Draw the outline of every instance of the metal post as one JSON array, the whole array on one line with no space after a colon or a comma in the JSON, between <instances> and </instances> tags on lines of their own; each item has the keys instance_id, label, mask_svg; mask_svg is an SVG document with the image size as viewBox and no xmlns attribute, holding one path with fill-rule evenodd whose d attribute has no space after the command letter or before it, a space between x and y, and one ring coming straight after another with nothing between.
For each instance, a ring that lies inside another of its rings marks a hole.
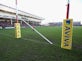
<instances>
[{"instance_id":1,"label":"metal post","mask_svg":"<svg viewBox=\"0 0 82 61\"><path fill-rule=\"evenodd\" d=\"M17 38L21 38L21 32L20 27L20 23L18 23L18 9L17 4L17 0L16 1L16 18L15 29L15 37Z\"/></svg>"},{"instance_id":2,"label":"metal post","mask_svg":"<svg viewBox=\"0 0 82 61\"><path fill-rule=\"evenodd\" d=\"M18 23L18 5L17 0L16 1L16 23Z\"/></svg>"},{"instance_id":3,"label":"metal post","mask_svg":"<svg viewBox=\"0 0 82 61\"><path fill-rule=\"evenodd\" d=\"M49 43L52 44L54 44L49 40L43 35L33 27L28 23L24 20L21 20L24 22L32 29L44 39Z\"/></svg>"},{"instance_id":4,"label":"metal post","mask_svg":"<svg viewBox=\"0 0 82 61\"><path fill-rule=\"evenodd\" d=\"M67 8L66 19L68 19L69 18L69 14L70 4L69 0L68 1Z\"/></svg>"}]
</instances>

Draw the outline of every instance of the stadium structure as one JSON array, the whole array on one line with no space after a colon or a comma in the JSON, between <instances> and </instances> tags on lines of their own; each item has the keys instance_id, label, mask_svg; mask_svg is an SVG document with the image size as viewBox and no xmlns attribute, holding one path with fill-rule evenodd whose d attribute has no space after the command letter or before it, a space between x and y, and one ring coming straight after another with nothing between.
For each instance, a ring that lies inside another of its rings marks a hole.
<instances>
[{"instance_id":1,"label":"stadium structure","mask_svg":"<svg viewBox=\"0 0 82 61\"><path fill-rule=\"evenodd\" d=\"M14 27L14 23L17 21L15 21L16 19L16 9L2 4L0 4L0 27ZM18 11L18 19L21 24L22 27L25 27L27 25L21 20L25 20L31 25L35 25L36 26L40 25L41 21L45 19L43 18L32 14L19 10Z\"/></svg>"}]
</instances>

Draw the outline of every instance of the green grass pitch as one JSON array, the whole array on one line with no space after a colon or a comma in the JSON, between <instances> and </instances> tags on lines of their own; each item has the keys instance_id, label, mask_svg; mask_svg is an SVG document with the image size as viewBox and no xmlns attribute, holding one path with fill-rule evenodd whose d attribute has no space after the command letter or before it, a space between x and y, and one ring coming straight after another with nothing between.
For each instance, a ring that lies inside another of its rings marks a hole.
<instances>
[{"instance_id":1,"label":"green grass pitch","mask_svg":"<svg viewBox=\"0 0 82 61\"><path fill-rule=\"evenodd\" d=\"M53 42L53 45L51 45L42 38L35 32L32 29L28 28L22 28L21 30L22 34L22 38L18 39L15 38L15 34L14 29L6 29L6 30L4 29L0 30L0 61L82 61L82 26L73 27L73 43L72 50L67 50L63 49L60 47L61 41L61 35L62 29L63 28L59 27L53 26L55 27L36 27L36 29L44 35L51 41Z\"/></svg>"}]
</instances>

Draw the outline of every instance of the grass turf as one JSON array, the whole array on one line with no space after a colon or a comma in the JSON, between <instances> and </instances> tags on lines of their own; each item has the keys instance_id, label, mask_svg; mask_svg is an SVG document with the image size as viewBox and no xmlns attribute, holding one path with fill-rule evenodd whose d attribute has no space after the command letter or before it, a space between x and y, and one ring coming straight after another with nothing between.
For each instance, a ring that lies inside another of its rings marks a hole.
<instances>
[{"instance_id":1,"label":"grass turf","mask_svg":"<svg viewBox=\"0 0 82 61\"><path fill-rule=\"evenodd\" d=\"M25 29L25 28L21 30L22 32L22 38L20 39L16 39L14 33L14 29L10 29L4 30L6 29L0 30L0 61L82 61L82 41L81 43L82 39L82 35L81 37L82 31L81 33L82 27L80 26L78 27L74 27L73 30L73 46L72 50L68 50L62 49L60 48L61 40L61 29L63 28L59 27L36 27L36 29L42 33L44 35L51 41L53 42L53 45L51 45L48 43L37 34L32 29L28 28Z\"/></svg>"}]
</instances>

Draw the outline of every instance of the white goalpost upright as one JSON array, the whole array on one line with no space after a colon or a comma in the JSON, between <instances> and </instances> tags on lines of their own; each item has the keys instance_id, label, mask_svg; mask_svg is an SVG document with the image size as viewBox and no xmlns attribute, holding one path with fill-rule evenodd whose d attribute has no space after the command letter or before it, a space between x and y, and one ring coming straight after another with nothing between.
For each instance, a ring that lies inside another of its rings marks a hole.
<instances>
[{"instance_id":1,"label":"white goalpost upright","mask_svg":"<svg viewBox=\"0 0 82 61\"><path fill-rule=\"evenodd\" d=\"M25 23L32 29L44 39L49 43L52 44L54 44L42 34L32 26L27 22L25 20L21 20Z\"/></svg>"},{"instance_id":2,"label":"white goalpost upright","mask_svg":"<svg viewBox=\"0 0 82 61\"><path fill-rule=\"evenodd\" d=\"M15 0L16 8L16 21L14 25L15 27L15 38L21 38L21 31L20 27L21 27L19 22L18 19L18 2L19 1Z\"/></svg>"},{"instance_id":3,"label":"white goalpost upright","mask_svg":"<svg viewBox=\"0 0 82 61\"><path fill-rule=\"evenodd\" d=\"M18 20L18 9L17 4L18 6L18 2L19 1L15 0L16 8L16 17L15 30L15 37L17 38L21 38L21 33L20 24ZM38 34L49 43L52 44L54 44L49 40L42 34L33 27L23 19L22 21L25 23Z\"/></svg>"}]
</instances>

